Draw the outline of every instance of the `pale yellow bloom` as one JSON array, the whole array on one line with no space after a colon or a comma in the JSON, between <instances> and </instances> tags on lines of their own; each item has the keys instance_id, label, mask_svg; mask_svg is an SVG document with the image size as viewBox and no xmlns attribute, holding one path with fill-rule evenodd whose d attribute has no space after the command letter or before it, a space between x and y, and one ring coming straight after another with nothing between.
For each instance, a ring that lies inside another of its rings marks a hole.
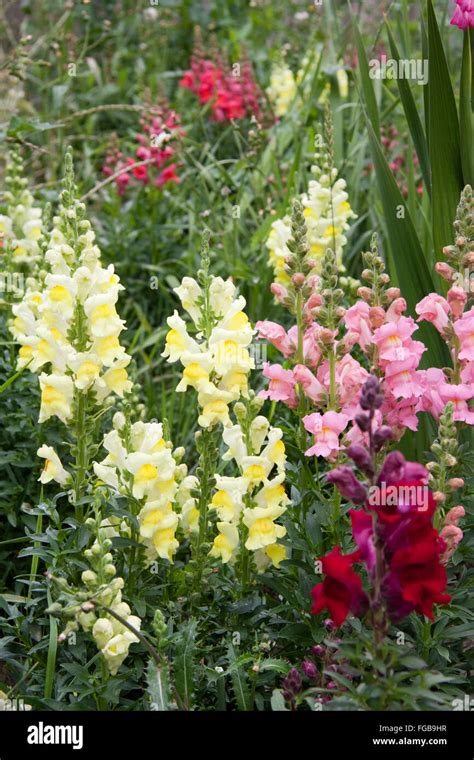
<instances>
[{"instance_id":1,"label":"pale yellow bloom","mask_svg":"<svg viewBox=\"0 0 474 760\"><path fill-rule=\"evenodd\" d=\"M53 480L64 486L70 478L69 473L64 468L59 457L53 447L43 445L38 449L37 454L40 457L45 459L45 465L39 479L43 484L47 484Z\"/></svg>"},{"instance_id":2,"label":"pale yellow bloom","mask_svg":"<svg viewBox=\"0 0 474 760\"><path fill-rule=\"evenodd\" d=\"M39 420L40 423L45 421L51 417L56 416L66 424L72 415L72 404L74 392L74 385L72 379L68 376L42 373L39 378L41 391L41 404Z\"/></svg>"},{"instance_id":3,"label":"pale yellow bloom","mask_svg":"<svg viewBox=\"0 0 474 760\"><path fill-rule=\"evenodd\" d=\"M248 537L245 544L246 548L250 550L255 550L263 548L274 543L280 538L286 535L286 528L273 522L285 512L285 507L270 506L265 508L257 507L244 510L243 522L248 527Z\"/></svg>"},{"instance_id":4,"label":"pale yellow bloom","mask_svg":"<svg viewBox=\"0 0 474 760\"><path fill-rule=\"evenodd\" d=\"M226 564L233 559L234 553L239 544L239 536L237 527L233 523L219 522L217 524L218 534L215 538L211 549L208 555L214 557L221 559L222 563Z\"/></svg>"}]
</instances>

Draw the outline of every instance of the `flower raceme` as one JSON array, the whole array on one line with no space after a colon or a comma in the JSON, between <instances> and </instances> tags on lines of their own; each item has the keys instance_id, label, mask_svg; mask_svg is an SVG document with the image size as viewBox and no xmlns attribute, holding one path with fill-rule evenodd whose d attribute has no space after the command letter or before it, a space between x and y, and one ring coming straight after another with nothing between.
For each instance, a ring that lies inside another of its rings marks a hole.
<instances>
[{"instance_id":1,"label":"flower raceme","mask_svg":"<svg viewBox=\"0 0 474 760\"><path fill-rule=\"evenodd\" d=\"M312 590L313 602L312 613L317 614L327 607L335 624L341 626L350 610L355 615L364 614L368 607L382 602L390 619L396 622L414 611L434 619L433 604L447 604L451 597L445 593L447 579L442 560L448 545L432 524L435 505L432 493L426 488L426 482L402 479L391 482L391 500L388 506L372 497L366 504L366 510L350 510L353 537L358 549L352 554L343 556L338 546L321 561L326 578ZM362 581L353 568L354 563L364 565L368 576L369 592L363 590ZM333 482L339 485L338 467L334 472ZM374 589L380 587L381 600L375 598ZM376 572L381 574L376 584ZM378 494L384 494L384 489L380 488ZM377 562L377 546L380 553ZM400 496L394 499L394 492ZM418 496L423 492L423 500ZM414 463L405 463L409 467Z\"/></svg>"},{"instance_id":2,"label":"flower raceme","mask_svg":"<svg viewBox=\"0 0 474 760\"><path fill-rule=\"evenodd\" d=\"M124 579L116 575L117 571L111 554L112 538L120 536L123 531L117 520L104 519L98 524L90 517L86 523L95 527L97 536L91 547L84 550L84 557L91 569L83 570L81 577L83 590L71 588L61 579L60 590L65 593L66 605L56 603L50 611L66 616L69 620L65 629L58 638L59 643L64 641L70 632L76 631L80 627L86 632L91 634L104 660L110 674L115 675L127 657L130 645L139 641L138 637L124 623L139 632L141 625L140 617L132 614L130 607L122 598ZM53 581L58 579L50 576Z\"/></svg>"},{"instance_id":3,"label":"flower raceme","mask_svg":"<svg viewBox=\"0 0 474 760\"><path fill-rule=\"evenodd\" d=\"M365 268L361 275L369 284L358 289L361 299L347 309L341 306L333 310L332 321L328 319L328 307L342 291L337 289L337 273L333 272L332 279L324 274L326 262L319 278L308 277L305 268L306 255L299 262L300 274L293 274L281 297L282 303L300 314L299 324L286 331L282 326L269 321L257 322L258 337L268 340L284 355L286 366L266 364L262 374L271 381L262 395L275 401L280 401L301 413L301 399L315 410L303 417L304 426L314 437L314 444L307 453L334 458L343 444L365 443L366 433L356 422L362 411L357 402L359 392L368 375L368 368L382 379L384 392L383 401L377 412L378 423L390 426L394 438L399 439L407 429L417 431L419 412L430 412L437 420L448 402L453 404L455 421L474 425L474 414L472 410L474 367L474 307L468 308L467 292L456 282L467 267L472 265L472 192L468 186L463 192L455 221L456 243L443 249L451 262L443 272L451 285L445 297L433 292L416 305L417 321L429 321L442 335L449 347L453 361L453 369L431 368L420 370L419 363L427 347L414 337L418 326L413 318L405 315L407 306L398 289L389 287L389 280L373 240L371 251L363 254ZM362 362L350 355L355 346L366 356ZM295 251L297 226L288 245ZM305 251L305 239L300 234L300 244ZM301 293L299 304L292 290ZM285 271L290 268L286 256Z\"/></svg>"},{"instance_id":4,"label":"flower raceme","mask_svg":"<svg viewBox=\"0 0 474 760\"><path fill-rule=\"evenodd\" d=\"M180 179L176 172L179 164L174 160L175 152L174 145L179 137L183 136L184 132L180 126L180 116L173 111L159 108L153 108L141 118L141 131L137 136L138 146L135 152L135 157L126 158L115 143L111 145L106 157L103 172L106 176L111 176L121 172L115 178L115 182L119 195L123 195L133 179L140 183L146 185L153 181L156 186L161 188L169 183L179 183ZM138 163L142 165L129 168Z\"/></svg>"},{"instance_id":5,"label":"flower raceme","mask_svg":"<svg viewBox=\"0 0 474 760\"><path fill-rule=\"evenodd\" d=\"M216 490L211 500L210 509L218 514L217 528L219 532L214 540L210 555L219 558L224 564L235 561L240 542L244 540L245 548L254 553L257 570L262 571L270 562L277 567L286 556L285 547L277 542L286 535L286 529L275 521L284 514L289 501L284 488L286 455L281 429L271 427L265 416L257 415L252 420L246 432L239 423L224 428L223 439L228 448L223 457L223 461L233 461L237 466L239 474L235 477L216 475Z\"/></svg>"},{"instance_id":6,"label":"flower raceme","mask_svg":"<svg viewBox=\"0 0 474 760\"><path fill-rule=\"evenodd\" d=\"M381 385L375 376L370 376L363 386L359 402L362 411L356 422L367 433L367 445L353 444L345 450L352 463L338 466L327 474L327 480L335 486L344 498L363 508L349 510L353 538L357 546L356 552L343 557L338 546L321 561L325 579L313 589L313 614L328 608L335 624L340 625L350 611L358 615L369 610L371 622L378 641L385 635L388 620L397 621L414 611L433 619L433 604L447 604L451 598L445 592L447 581L444 565L463 535L456 525L464 512L462 508L449 511L444 530L450 540L450 546L433 526L433 519L439 497L426 486L433 475L419 463L406 461L400 452L392 451L385 457L380 468L376 467L376 455L392 436L389 427L379 427L376 414L383 404ZM369 589L363 589L362 581L353 568L355 563L365 565ZM461 483L451 481L451 489L456 490ZM358 470L366 480L357 478L354 470ZM442 432L445 436L447 428L447 417ZM440 469L437 463L432 470L436 472Z\"/></svg>"},{"instance_id":7,"label":"flower raceme","mask_svg":"<svg viewBox=\"0 0 474 760\"><path fill-rule=\"evenodd\" d=\"M42 213L41 208L35 206L33 196L27 188L27 181L23 175L23 163L18 153L11 151L9 158L6 175L7 190L4 195L7 206L7 214L0 216L0 249L4 255L10 248L12 264L27 265L29 275L34 273L32 265L37 264L40 256L40 248L38 242L42 232Z\"/></svg>"},{"instance_id":8,"label":"flower raceme","mask_svg":"<svg viewBox=\"0 0 474 760\"><path fill-rule=\"evenodd\" d=\"M45 262L49 268L42 285L36 290L27 291L23 300L14 306L11 330L20 346L18 367L28 366L31 371L39 374L41 393L40 422L56 416L66 424L72 417L74 396L91 392L99 405L112 393L121 397L132 388L126 369L130 359L118 338L126 325L115 310L119 294L123 288L112 264L105 268L100 264L100 252L95 242L95 235L88 220L84 218L84 206L75 199L61 206L59 216L55 218ZM71 227L77 224L78 234L71 238Z\"/></svg>"},{"instance_id":9,"label":"flower raceme","mask_svg":"<svg viewBox=\"0 0 474 760\"><path fill-rule=\"evenodd\" d=\"M197 49L192 57L190 69L185 72L180 82L180 86L191 91L199 97L199 102L203 105L210 104L212 120L219 122L244 118L248 116L255 116L258 120L261 115L262 94L255 80L251 64L247 59L239 68L230 70L219 54L215 59L205 58Z\"/></svg>"},{"instance_id":10,"label":"flower raceme","mask_svg":"<svg viewBox=\"0 0 474 760\"><path fill-rule=\"evenodd\" d=\"M140 539L147 549L147 558L151 561L158 557L172 562L179 545L176 535L180 517L174 508L182 480L185 489L189 484L184 482L186 474L186 467L178 463L180 450L173 452L171 443L164 439L162 423L146 423L139 421L128 427L120 412L114 418L115 428L104 436L103 445L108 455L100 462L94 462L94 471L99 480L122 495L127 495L140 505L138 517Z\"/></svg>"},{"instance_id":11,"label":"flower raceme","mask_svg":"<svg viewBox=\"0 0 474 760\"><path fill-rule=\"evenodd\" d=\"M276 117L281 117L285 115L294 99L297 93L297 82L293 71L286 65L282 62L273 66L271 72L269 85L266 91L275 113Z\"/></svg>"},{"instance_id":12,"label":"flower raceme","mask_svg":"<svg viewBox=\"0 0 474 760\"><path fill-rule=\"evenodd\" d=\"M316 163L311 169L314 179L310 180L307 192L303 193L300 197L307 228L307 236L309 247L308 257L313 261L313 271L316 275L320 270L323 256L329 246L335 253L338 261L342 262L342 252L347 240L345 233L349 228L349 221L356 217L349 203L345 180L339 177L335 167L323 171ZM273 223L266 245L269 251L269 262L273 267L275 275L275 285L284 288L288 287L290 278L285 269L285 260L291 253L287 244L291 237L291 217L287 215Z\"/></svg>"},{"instance_id":13,"label":"flower raceme","mask_svg":"<svg viewBox=\"0 0 474 760\"><path fill-rule=\"evenodd\" d=\"M209 428L218 423L230 425L229 404L248 392L248 374L255 366L249 350L254 332L244 311L246 303L243 296L237 296L234 284L229 280L211 276L207 288L202 288L194 278L185 277L179 287L174 289L192 320L196 335L190 335L187 324L176 311L167 321L170 329L166 337L166 346L162 355L171 363L179 360L183 367L182 378L176 390L183 393L190 386L197 391L200 410L199 423L203 428Z\"/></svg>"}]
</instances>

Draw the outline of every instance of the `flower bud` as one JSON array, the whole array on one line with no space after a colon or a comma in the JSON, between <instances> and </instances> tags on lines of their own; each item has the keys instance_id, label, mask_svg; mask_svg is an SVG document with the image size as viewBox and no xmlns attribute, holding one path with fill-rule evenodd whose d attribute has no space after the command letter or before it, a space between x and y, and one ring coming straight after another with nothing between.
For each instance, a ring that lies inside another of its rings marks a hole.
<instances>
[{"instance_id":1,"label":"flower bud","mask_svg":"<svg viewBox=\"0 0 474 760\"><path fill-rule=\"evenodd\" d=\"M457 477L459 478L452 478L448 480L448 485L451 490L457 490L463 487L464 485L464 480L465 479Z\"/></svg>"},{"instance_id":2,"label":"flower bud","mask_svg":"<svg viewBox=\"0 0 474 760\"><path fill-rule=\"evenodd\" d=\"M363 287L361 287L357 289L357 293L358 297L359 297L368 303L370 303L372 299L373 295L372 291L370 288L362 286Z\"/></svg>"},{"instance_id":3,"label":"flower bud","mask_svg":"<svg viewBox=\"0 0 474 760\"><path fill-rule=\"evenodd\" d=\"M315 679L319 675L318 670L315 664L309 660L305 659L302 664L302 669L304 673L307 677L311 679Z\"/></svg>"},{"instance_id":4,"label":"flower bud","mask_svg":"<svg viewBox=\"0 0 474 760\"><path fill-rule=\"evenodd\" d=\"M96 573L91 570L87 570L82 572L81 577L82 582L86 585L90 585L94 584L97 580L97 576Z\"/></svg>"},{"instance_id":5,"label":"flower bud","mask_svg":"<svg viewBox=\"0 0 474 760\"><path fill-rule=\"evenodd\" d=\"M367 491L364 485L357 480L350 466L346 465L342 465L327 473L327 481L332 483L336 486L343 497L355 503L364 503L367 498Z\"/></svg>"},{"instance_id":6,"label":"flower bud","mask_svg":"<svg viewBox=\"0 0 474 760\"><path fill-rule=\"evenodd\" d=\"M435 265L435 271L445 280L450 283L453 281L454 274L454 270L451 266L444 262L437 262Z\"/></svg>"},{"instance_id":7,"label":"flower bud","mask_svg":"<svg viewBox=\"0 0 474 760\"><path fill-rule=\"evenodd\" d=\"M373 464L369 452L362 446L357 444L353 444L346 449L346 453L353 461L359 470L360 470L367 475L372 475L374 472Z\"/></svg>"},{"instance_id":8,"label":"flower bud","mask_svg":"<svg viewBox=\"0 0 474 760\"><path fill-rule=\"evenodd\" d=\"M293 285L296 289L300 289L305 283L305 277L303 273L299 272L296 273L292 275L291 281Z\"/></svg>"},{"instance_id":9,"label":"flower bud","mask_svg":"<svg viewBox=\"0 0 474 760\"><path fill-rule=\"evenodd\" d=\"M391 287L386 290L385 293L386 298L387 298L391 301L392 301L397 298L399 298L401 294L400 289L395 287Z\"/></svg>"},{"instance_id":10,"label":"flower bud","mask_svg":"<svg viewBox=\"0 0 474 760\"><path fill-rule=\"evenodd\" d=\"M121 412L116 412L113 417L112 420L112 424L115 430L120 431L124 427L126 423L126 419L124 414Z\"/></svg>"}]
</instances>

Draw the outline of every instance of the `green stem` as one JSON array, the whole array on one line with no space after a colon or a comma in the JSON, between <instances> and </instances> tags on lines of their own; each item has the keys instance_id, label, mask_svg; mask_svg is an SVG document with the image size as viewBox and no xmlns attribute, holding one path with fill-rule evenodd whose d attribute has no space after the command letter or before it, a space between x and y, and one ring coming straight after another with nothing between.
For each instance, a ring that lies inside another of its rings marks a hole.
<instances>
[{"instance_id":1,"label":"green stem","mask_svg":"<svg viewBox=\"0 0 474 760\"><path fill-rule=\"evenodd\" d=\"M76 460L75 483L75 514L78 522L82 522L84 517L83 510L83 505L78 503L82 496L87 468L87 449L86 426L86 418L87 396L83 392L78 391L76 430Z\"/></svg>"},{"instance_id":2,"label":"green stem","mask_svg":"<svg viewBox=\"0 0 474 760\"><path fill-rule=\"evenodd\" d=\"M27 597L29 601L32 597L32 585L35 577L36 577L38 569L39 559L38 555L35 554L32 556L31 563L29 585ZM38 513L36 522L35 533L37 534L41 533L43 524L43 515ZM43 500L43 484L41 484L39 499L40 505ZM36 540L33 545L34 548L38 548L41 544Z\"/></svg>"},{"instance_id":3,"label":"green stem","mask_svg":"<svg viewBox=\"0 0 474 760\"><path fill-rule=\"evenodd\" d=\"M50 699L53 693L53 689L56 665L57 649L58 638L57 629L57 619L51 615L49 617L49 624L50 628L46 669L44 691L44 695L45 699ZM47 595L47 599L49 607L52 603L52 596L48 587Z\"/></svg>"},{"instance_id":4,"label":"green stem","mask_svg":"<svg viewBox=\"0 0 474 760\"><path fill-rule=\"evenodd\" d=\"M335 409L336 405L336 358L334 352L333 346L331 346L331 350L328 357L329 361L330 380L329 397L329 409Z\"/></svg>"}]
</instances>

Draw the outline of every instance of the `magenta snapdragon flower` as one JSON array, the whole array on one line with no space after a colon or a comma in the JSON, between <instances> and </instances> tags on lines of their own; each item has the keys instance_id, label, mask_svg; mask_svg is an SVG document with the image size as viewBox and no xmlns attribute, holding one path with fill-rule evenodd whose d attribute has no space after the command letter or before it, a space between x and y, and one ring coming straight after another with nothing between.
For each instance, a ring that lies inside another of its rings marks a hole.
<instances>
[{"instance_id":1,"label":"magenta snapdragon flower","mask_svg":"<svg viewBox=\"0 0 474 760\"><path fill-rule=\"evenodd\" d=\"M456 0L456 9L453 16L450 21L451 25L455 25L464 30L470 27L474 29L474 0Z\"/></svg>"}]
</instances>

